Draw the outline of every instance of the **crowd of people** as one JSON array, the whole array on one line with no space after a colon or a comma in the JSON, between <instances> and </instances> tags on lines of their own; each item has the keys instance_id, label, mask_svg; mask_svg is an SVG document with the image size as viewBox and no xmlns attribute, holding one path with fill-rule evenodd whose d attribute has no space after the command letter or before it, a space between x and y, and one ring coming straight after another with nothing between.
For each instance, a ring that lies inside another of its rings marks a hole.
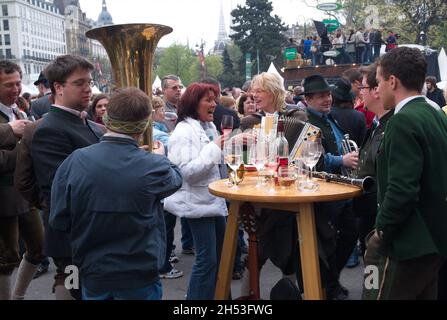
<instances>
[{"instance_id":1,"label":"crowd of people","mask_svg":"<svg viewBox=\"0 0 447 320\"><path fill-rule=\"evenodd\" d=\"M288 47L295 47L299 55L304 61L308 61L307 65L325 65L327 59L332 59L331 64L349 64L353 63L362 64L368 64L372 63L380 56L383 44L385 47L385 53L397 47L397 43L398 35L390 29L385 36L383 29L366 29L360 28L356 30L352 29L347 32L340 28L333 33L327 36L320 37L316 36L308 36L297 42L294 38L290 38Z\"/></svg>"},{"instance_id":2,"label":"crowd of people","mask_svg":"<svg viewBox=\"0 0 447 320\"><path fill-rule=\"evenodd\" d=\"M318 170L334 174L376 177L377 187L360 198L315 204L321 279L327 300L345 300L350 294L339 279L343 268L358 265L360 252L366 266L377 266L380 287L364 286L363 299L445 299L447 240L445 232L447 205L447 171L442 164L447 152L447 107L441 91L427 74L427 63L418 49L398 48L389 52L372 65L346 71L333 87L320 74L309 76L292 92L287 92L277 75L266 73L258 74L241 88L222 89L216 79L206 78L185 88L177 75L167 75L162 80L161 95L148 96L137 88L119 88L110 95L92 96L92 64L83 58L72 55L60 56L48 65L35 84L40 87L41 97L30 102L21 93L22 69L11 61L0 61L0 238L0 299L24 299L31 279L47 271L50 257L56 266L53 291L59 300L160 299L164 296L161 279L177 279L185 274L174 266L180 260L174 250L174 229L179 216L182 230L182 253L195 255L186 295L189 300L213 300L229 205L224 199L211 195L208 189L210 183L227 177L227 170L222 160L225 141L230 139L221 124L224 117L232 119L233 129L250 130L268 115L295 119L320 127L324 152L317 166ZM279 210L256 211L259 270L269 259L299 292L303 292L295 216ZM241 296L249 296L248 273L241 257L247 250L244 233L240 229L232 279L242 279ZM80 287L65 287L66 267L76 265L80 272ZM141 142L150 118L153 126L152 153ZM360 150L343 151L342 142L347 133ZM300 130L285 133L288 138L300 135ZM11 285L12 273L18 267L15 284ZM25 246L21 251L19 238Z\"/></svg>"}]
</instances>

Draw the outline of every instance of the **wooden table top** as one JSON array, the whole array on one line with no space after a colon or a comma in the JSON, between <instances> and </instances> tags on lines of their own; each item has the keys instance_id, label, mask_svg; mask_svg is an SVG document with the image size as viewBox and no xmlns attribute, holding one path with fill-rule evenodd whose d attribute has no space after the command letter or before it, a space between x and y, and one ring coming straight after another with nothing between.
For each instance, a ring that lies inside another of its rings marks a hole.
<instances>
[{"instance_id":1,"label":"wooden table top","mask_svg":"<svg viewBox=\"0 0 447 320\"><path fill-rule=\"evenodd\" d=\"M264 203L300 203L321 202L343 200L353 198L361 195L363 191L359 187L331 182L329 183L323 180L316 179L320 186L318 190L313 192L303 192L298 190L296 184L286 189L276 187L276 194L268 194L269 185L267 185L258 190L255 186L259 178L251 176L246 176L243 182L238 186L240 190L233 190L226 185L227 179L217 181L209 185L209 189L210 193L216 196L231 200Z\"/></svg>"}]
</instances>

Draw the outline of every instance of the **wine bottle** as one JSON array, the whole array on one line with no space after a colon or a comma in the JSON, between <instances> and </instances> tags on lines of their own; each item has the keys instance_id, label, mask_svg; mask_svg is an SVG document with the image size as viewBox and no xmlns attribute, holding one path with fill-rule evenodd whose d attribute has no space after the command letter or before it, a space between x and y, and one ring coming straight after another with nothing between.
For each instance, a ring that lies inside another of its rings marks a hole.
<instances>
[{"instance_id":1,"label":"wine bottle","mask_svg":"<svg viewBox=\"0 0 447 320\"><path fill-rule=\"evenodd\" d=\"M287 139L285 138L284 131L284 116L280 116L278 120L277 133L277 137L275 142L277 153L277 173L280 166L281 167L288 167L289 161L288 163L289 153L289 147ZM277 177L275 180L276 185L280 185Z\"/></svg>"}]
</instances>

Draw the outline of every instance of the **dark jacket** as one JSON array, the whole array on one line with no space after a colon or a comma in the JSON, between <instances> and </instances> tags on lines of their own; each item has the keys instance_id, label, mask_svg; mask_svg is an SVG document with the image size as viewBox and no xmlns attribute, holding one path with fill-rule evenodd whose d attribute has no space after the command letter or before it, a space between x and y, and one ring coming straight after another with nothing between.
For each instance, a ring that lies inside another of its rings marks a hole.
<instances>
[{"instance_id":1,"label":"dark jacket","mask_svg":"<svg viewBox=\"0 0 447 320\"><path fill-rule=\"evenodd\" d=\"M388 122L379 152L377 163L378 181L378 213L376 221L376 226L379 231L383 231L381 248L382 254L401 260L415 258L434 253L447 256L447 168L444 163L447 158L447 118L428 104L424 98L416 98L405 105L399 113L393 115Z\"/></svg>"},{"instance_id":2,"label":"dark jacket","mask_svg":"<svg viewBox=\"0 0 447 320\"><path fill-rule=\"evenodd\" d=\"M51 107L49 113L39 124L32 139L31 152L35 174L46 205L49 211L51 195L51 187L56 170L60 165L71 153L77 149L85 147L98 142L103 133L102 129L96 124L90 121L86 124L80 117L55 107ZM55 230L48 226L48 220L44 221L46 229L45 254L51 257L71 257L71 252L68 235Z\"/></svg>"},{"instance_id":3,"label":"dark jacket","mask_svg":"<svg viewBox=\"0 0 447 320\"><path fill-rule=\"evenodd\" d=\"M41 209L45 206L42 195L39 188L34 170L33 163L31 156L31 144L33 136L38 124L43 120L39 120L26 126L23 136L17 150L17 163L14 175L14 181L15 187L25 199L29 202L31 206Z\"/></svg>"},{"instance_id":4,"label":"dark jacket","mask_svg":"<svg viewBox=\"0 0 447 320\"><path fill-rule=\"evenodd\" d=\"M28 204L16 190L14 187L14 172L16 167L17 147L19 144L19 140L15 137L11 127L8 125L9 117L1 112L0 113L0 205L0 218L11 217L21 215L26 213L30 210Z\"/></svg>"},{"instance_id":5,"label":"dark jacket","mask_svg":"<svg viewBox=\"0 0 447 320\"><path fill-rule=\"evenodd\" d=\"M51 93L49 93L31 102L30 109L31 111L31 115L35 117L36 120L42 118L43 115L49 112L51 105L52 107L52 102L50 98L51 97Z\"/></svg>"},{"instance_id":6,"label":"dark jacket","mask_svg":"<svg viewBox=\"0 0 447 320\"><path fill-rule=\"evenodd\" d=\"M153 154L140 150L136 141L132 139L111 137L106 136L97 144L76 151L66 159L56 172L52 189L50 226L61 231L70 232L74 264L80 268L81 281L86 288L98 292L121 290L130 290L148 286L158 279L158 269L164 261L166 240L163 215L162 199L172 194L182 186L182 179L179 168L171 163L166 157Z\"/></svg>"},{"instance_id":7,"label":"dark jacket","mask_svg":"<svg viewBox=\"0 0 447 320\"><path fill-rule=\"evenodd\" d=\"M214 112L214 118L213 122L215 125L220 134L222 134L221 125L223 115L231 115L233 118L233 129L236 129L240 127L240 119L236 111L230 109L218 104Z\"/></svg>"},{"instance_id":8,"label":"dark jacket","mask_svg":"<svg viewBox=\"0 0 447 320\"><path fill-rule=\"evenodd\" d=\"M376 179L376 171L378 150L383 138L387 123L394 113L394 111L390 111L381 118L378 126L377 127L373 125L367 132L367 137L360 149L359 156L359 165L357 173L357 178L365 178L366 176L370 176ZM375 216L377 212L377 185L376 183L369 193L354 199L354 212L364 215Z\"/></svg>"},{"instance_id":9,"label":"dark jacket","mask_svg":"<svg viewBox=\"0 0 447 320\"><path fill-rule=\"evenodd\" d=\"M364 114L360 112L353 109L347 108L342 108L336 105L334 105L331 110L331 114L332 116L344 130L344 131L350 135L350 139L354 141L359 146L363 143L367 130L365 116Z\"/></svg>"},{"instance_id":10,"label":"dark jacket","mask_svg":"<svg viewBox=\"0 0 447 320\"><path fill-rule=\"evenodd\" d=\"M432 92L427 91L427 98L433 101L438 104L441 108L445 106L446 105L446 101L444 97L444 94L442 90L438 88L437 88Z\"/></svg>"}]
</instances>

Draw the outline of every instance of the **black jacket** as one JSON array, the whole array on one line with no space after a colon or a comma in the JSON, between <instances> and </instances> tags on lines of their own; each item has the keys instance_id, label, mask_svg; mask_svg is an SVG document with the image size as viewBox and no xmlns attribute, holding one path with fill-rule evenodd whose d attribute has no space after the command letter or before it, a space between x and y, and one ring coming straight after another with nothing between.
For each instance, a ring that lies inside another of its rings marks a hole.
<instances>
[{"instance_id":1,"label":"black jacket","mask_svg":"<svg viewBox=\"0 0 447 320\"><path fill-rule=\"evenodd\" d=\"M48 114L37 127L32 140L31 151L35 173L41 191L48 209L50 208L51 191L51 187L56 171L61 164L74 150L85 147L98 142L103 133L102 129L97 125L90 121L86 124L80 117L55 107L51 107ZM47 256L54 257L71 257L71 251L68 234L57 231L48 226L48 217L44 222L46 229L45 252Z\"/></svg>"},{"instance_id":2,"label":"black jacket","mask_svg":"<svg viewBox=\"0 0 447 320\"><path fill-rule=\"evenodd\" d=\"M51 93L48 94L38 99L31 102L30 111L31 109L31 115L35 117L36 120L42 118L43 115L49 112L52 103L50 100Z\"/></svg>"},{"instance_id":3,"label":"black jacket","mask_svg":"<svg viewBox=\"0 0 447 320\"><path fill-rule=\"evenodd\" d=\"M213 122L215 125L220 134L222 134L221 125L223 115L231 115L233 118L233 129L235 129L239 128L240 124L240 119L237 113L233 110L226 108L218 103L214 112L214 120Z\"/></svg>"},{"instance_id":4,"label":"black jacket","mask_svg":"<svg viewBox=\"0 0 447 320\"><path fill-rule=\"evenodd\" d=\"M346 108L341 108L335 105L332 108L331 113L332 117L336 120L343 130L350 135L350 139L356 142L359 147L363 143L367 130L365 116L364 114L358 111L352 109Z\"/></svg>"}]
</instances>

